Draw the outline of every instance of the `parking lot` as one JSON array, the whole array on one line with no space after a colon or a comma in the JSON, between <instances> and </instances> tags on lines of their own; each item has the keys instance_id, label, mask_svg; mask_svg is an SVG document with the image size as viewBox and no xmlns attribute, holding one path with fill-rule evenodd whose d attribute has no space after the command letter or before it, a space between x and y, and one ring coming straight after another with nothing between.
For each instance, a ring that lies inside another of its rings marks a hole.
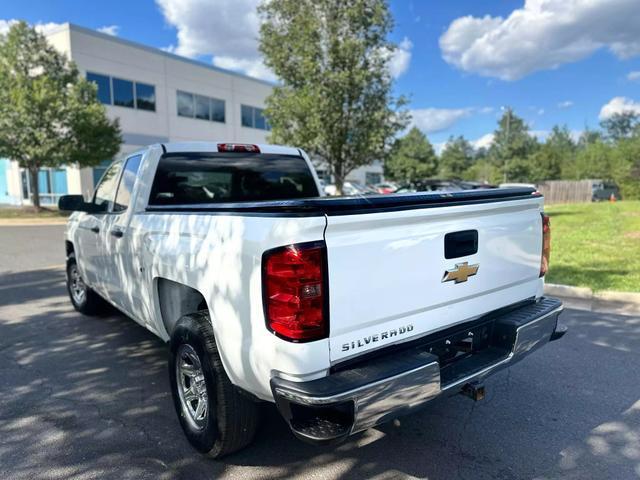
<instances>
[{"instance_id":1,"label":"parking lot","mask_svg":"<svg viewBox=\"0 0 640 480\"><path fill-rule=\"evenodd\" d=\"M0 408L0 479L72 478L160 479L239 478L302 478L557 479L628 479L640 477L640 318L567 309L561 318L570 328L568 335L487 382L487 398L478 404L460 396L439 400L423 411L357 435L339 446L313 447L296 440L271 405L263 405L264 421L252 447L216 462L197 454L186 442L175 415L168 387L165 345L153 335L116 312L100 317L83 317L71 308L64 285L62 229L58 227L27 227L0 227Z\"/></svg>"}]
</instances>

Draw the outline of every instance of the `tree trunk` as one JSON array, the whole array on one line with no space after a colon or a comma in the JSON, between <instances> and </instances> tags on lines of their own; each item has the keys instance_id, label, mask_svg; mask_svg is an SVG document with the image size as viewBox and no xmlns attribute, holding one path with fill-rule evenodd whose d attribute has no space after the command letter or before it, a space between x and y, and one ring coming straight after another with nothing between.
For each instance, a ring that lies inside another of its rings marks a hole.
<instances>
[{"instance_id":1,"label":"tree trunk","mask_svg":"<svg viewBox=\"0 0 640 480\"><path fill-rule=\"evenodd\" d=\"M343 178L339 177L336 174L335 179L336 195L343 195L343 190L344 182Z\"/></svg>"},{"instance_id":2,"label":"tree trunk","mask_svg":"<svg viewBox=\"0 0 640 480\"><path fill-rule=\"evenodd\" d=\"M344 177L343 167L342 162L336 161L333 169L335 188L336 186L336 195L343 195Z\"/></svg>"},{"instance_id":3,"label":"tree trunk","mask_svg":"<svg viewBox=\"0 0 640 480\"><path fill-rule=\"evenodd\" d=\"M36 212L40 212L41 208L39 194L38 176L39 170L37 167L29 167L29 172L31 195L32 204Z\"/></svg>"}]
</instances>

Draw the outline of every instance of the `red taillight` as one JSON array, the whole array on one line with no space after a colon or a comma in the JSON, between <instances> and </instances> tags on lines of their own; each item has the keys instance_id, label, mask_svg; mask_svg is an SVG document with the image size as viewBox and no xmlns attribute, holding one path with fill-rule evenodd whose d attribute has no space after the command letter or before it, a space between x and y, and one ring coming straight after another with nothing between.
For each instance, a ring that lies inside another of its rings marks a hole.
<instances>
[{"instance_id":1,"label":"red taillight","mask_svg":"<svg viewBox=\"0 0 640 480\"><path fill-rule=\"evenodd\" d=\"M264 309L268 328L282 338L296 342L317 340L328 336L328 297L326 275L327 270L326 257L326 245L322 242L312 242L273 249L264 253L262 258Z\"/></svg>"},{"instance_id":2,"label":"red taillight","mask_svg":"<svg viewBox=\"0 0 640 480\"><path fill-rule=\"evenodd\" d=\"M243 152L256 153L260 153L260 150L258 146L253 144L247 144L225 143L219 143L217 146L219 152Z\"/></svg>"},{"instance_id":3,"label":"red taillight","mask_svg":"<svg viewBox=\"0 0 640 480\"><path fill-rule=\"evenodd\" d=\"M547 272L549 267L549 263L551 247L551 238L550 217L542 213L542 249L541 258L540 273L540 277L543 277Z\"/></svg>"}]
</instances>

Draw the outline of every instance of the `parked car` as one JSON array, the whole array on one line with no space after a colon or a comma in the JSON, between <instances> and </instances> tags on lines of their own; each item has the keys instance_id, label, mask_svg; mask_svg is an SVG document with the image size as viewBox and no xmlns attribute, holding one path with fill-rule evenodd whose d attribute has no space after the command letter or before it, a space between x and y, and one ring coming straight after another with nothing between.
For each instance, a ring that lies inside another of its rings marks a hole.
<instances>
[{"instance_id":1,"label":"parked car","mask_svg":"<svg viewBox=\"0 0 640 480\"><path fill-rule=\"evenodd\" d=\"M395 183L387 182L386 183L382 183L378 184L373 187L377 192L377 193L386 194L394 193L398 188L399 187Z\"/></svg>"},{"instance_id":2,"label":"parked car","mask_svg":"<svg viewBox=\"0 0 640 480\"><path fill-rule=\"evenodd\" d=\"M482 182L457 180L455 181L462 189L466 190L487 189L499 188L495 185Z\"/></svg>"},{"instance_id":3,"label":"parked car","mask_svg":"<svg viewBox=\"0 0 640 480\"><path fill-rule=\"evenodd\" d=\"M621 200L622 198L620 193L619 188L616 183L610 181L596 180L592 180L592 202L604 201L608 201L613 197L614 200Z\"/></svg>"},{"instance_id":4,"label":"parked car","mask_svg":"<svg viewBox=\"0 0 640 480\"><path fill-rule=\"evenodd\" d=\"M377 191L369 187L364 186L355 182L348 182L344 182L342 192L343 196L348 196L367 195L379 193ZM333 184L324 186L324 191L326 195L333 196L337 194L336 186Z\"/></svg>"},{"instance_id":5,"label":"parked car","mask_svg":"<svg viewBox=\"0 0 640 480\"><path fill-rule=\"evenodd\" d=\"M217 458L251 444L259 421L258 402L273 402L297 438L318 444L334 442L415 409L435 398L461 392L479 401L484 395L483 380L565 334L558 322L562 302L543 296L543 279L548 267L551 227L543 211L543 197L526 188L339 198L320 197L320 186L308 156L298 148L205 142L153 145L111 164L88 203L79 195L62 196L60 210L73 210L65 232L67 287L73 308L84 314L97 313L106 301L170 344L169 376L174 405L185 435L197 450Z\"/></svg>"},{"instance_id":6,"label":"parked car","mask_svg":"<svg viewBox=\"0 0 640 480\"><path fill-rule=\"evenodd\" d=\"M464 190L457 182L448 180L427 179L401 185L396 191L395 193L419 192L440 191L459 191Z\"/></svg>"}]
</instances>

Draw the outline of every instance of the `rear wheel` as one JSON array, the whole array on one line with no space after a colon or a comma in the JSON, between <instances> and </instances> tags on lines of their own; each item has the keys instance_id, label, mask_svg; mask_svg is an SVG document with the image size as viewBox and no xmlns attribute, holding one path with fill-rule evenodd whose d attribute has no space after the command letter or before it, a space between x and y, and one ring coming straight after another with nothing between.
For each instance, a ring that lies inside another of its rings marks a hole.
<instances>
[{"instance_id":1,"label":"rear wheel","mask_svg":"<svg viewBox=\"0 0 640 480\"><path fill-rule=\"evenodd\" d=\"M183 316L175 327L171 341L171 353L169 361L169 371L174 405L184 432L188 440L197 450L214 458L218 458L236 451L248 445L253 439L258 423L258 414L257 405L233 386L225 372L219 356L208 313L205 311Z\"/></svg>"},{"instance_id":2,"label":"rear wheel","mask_svg":"<svg viewBox=\"0 0 640 480\"><path fill-rule=\"evenodd\" d=\"M102 299L90 288L85 283L81 275L76 261L75 254L72 253L67 260L67 267L66 271L67 281L67 288L72 304L77 311L86 315L92 315L98 313L104 305Z\"/></svg>"}]
</instances>

